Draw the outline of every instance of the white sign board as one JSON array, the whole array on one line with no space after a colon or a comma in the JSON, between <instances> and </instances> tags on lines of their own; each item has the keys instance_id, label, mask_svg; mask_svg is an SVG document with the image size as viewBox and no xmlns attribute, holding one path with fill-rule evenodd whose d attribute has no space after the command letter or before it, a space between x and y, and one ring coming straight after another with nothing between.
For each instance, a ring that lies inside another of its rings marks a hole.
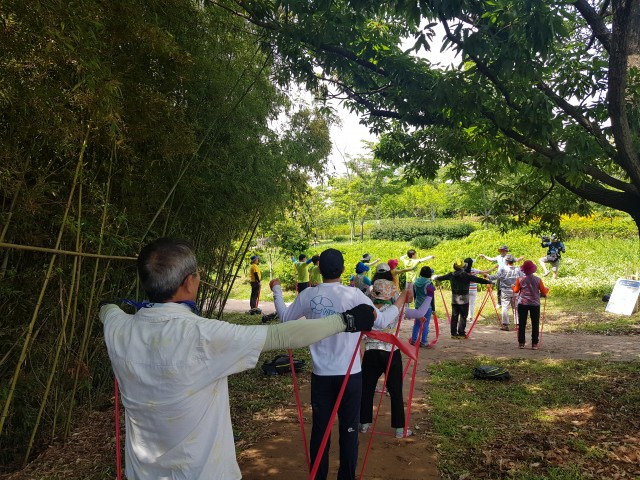
<instances>
[{"instance_id":1,"label":"white sign board","mask_svg":"<svg viewBox=\"0 0 640 480\"><path fill-rule=\"evenodd\" d=\"M618 279L615 285L606 308L605 311L624 315L630 315L634 312L640 292L640 281L624 279Z\"/></svg>"}]
</instances>

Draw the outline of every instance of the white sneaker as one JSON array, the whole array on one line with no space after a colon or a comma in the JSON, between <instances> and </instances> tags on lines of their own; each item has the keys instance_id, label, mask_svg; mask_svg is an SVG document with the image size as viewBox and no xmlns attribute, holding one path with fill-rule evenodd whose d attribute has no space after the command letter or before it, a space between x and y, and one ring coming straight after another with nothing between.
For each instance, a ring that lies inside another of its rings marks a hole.
<instances>
[{"instance_id":1,"label":"white sneaker","mask_svg":"<svg viewBox=\"0 0 640 480\"><path fill-rule=\"evenodd\" d=\"M397 428L396 430L395 437L398 438L405 438L404 432L404 428ZM414 435L414 433L411 429L407 429L406 437L409 437Z\"/></svg>"},{"instance_id":2,"label":"white sneaker","mask_svg":"<svg viewBox=\"0 0 640 480\"><path fill-rule=\"evenodd\" d=\"M359 424L359 432L362 433L367 433L369 429L370 425L369 423L365 423L363 424Z\"/></svg>"}]
</instances>

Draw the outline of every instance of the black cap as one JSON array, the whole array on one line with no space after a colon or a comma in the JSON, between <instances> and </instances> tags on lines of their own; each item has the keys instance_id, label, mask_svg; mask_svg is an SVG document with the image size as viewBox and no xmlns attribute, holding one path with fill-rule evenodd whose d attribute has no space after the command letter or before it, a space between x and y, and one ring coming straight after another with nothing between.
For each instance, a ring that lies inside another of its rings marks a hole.
<instances>
[{"instance_id":1,"label":"black cap","mask_svg":"<svg viewBox=\"0 0 640 480\"><path fill-rule=\"evenodd\" d=\"M342 274L344 270L344 259L342 253L336 249L330 248L325 250L320 254L319 263L319 270L324 279L332 279L339 278Z\"/></svg>"}]
</instances>

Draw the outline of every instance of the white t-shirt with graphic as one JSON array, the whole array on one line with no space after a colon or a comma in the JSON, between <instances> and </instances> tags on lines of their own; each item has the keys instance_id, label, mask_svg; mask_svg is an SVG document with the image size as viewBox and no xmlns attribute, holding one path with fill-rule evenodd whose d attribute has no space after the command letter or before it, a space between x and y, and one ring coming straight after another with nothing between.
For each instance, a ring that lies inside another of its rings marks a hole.
<instances>
[{"instance_id":1,"label":"white t-shirt with graphic","mask_svg":"<svg viewBox=\"0 0 640 480\"><path fill-rule=\"evenodd\" d=\"M337 313L342 313L360 304L373 305L372 300L357 288L348 287L337 282L331 282L308 288L301 292L289 307L285 306L280 285L276 285L273 290L276 309L279 317L282 322L299 319L305 317L310 320L321 318ZM353 354L359 343L360 333L351 333L343 332L328 337L315 343L310 346L314 373L321 376L346 375ZM399 313L398 309L394 304L383 312L378 311L377 318L373 325L378 329L382 329L395 320ZM361 371L360 355L356 355L352 368L351 373L357 373Z\"/></svg>"}]
</instances>

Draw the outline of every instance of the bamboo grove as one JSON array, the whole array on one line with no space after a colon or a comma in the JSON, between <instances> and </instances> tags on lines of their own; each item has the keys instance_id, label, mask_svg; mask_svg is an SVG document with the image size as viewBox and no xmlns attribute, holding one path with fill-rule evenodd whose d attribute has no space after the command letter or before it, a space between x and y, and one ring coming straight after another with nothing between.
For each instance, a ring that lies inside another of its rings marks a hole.
<instances>
[{"instance_id":1,"label":"bamboo grove","mask_svg":"<svg viewBox=\"0 0 640 480\"><path fill-rule=\"evenodd\" d=\"M190 0L40 1L7 0L0 5L0 195L0 465L18 467L51 441L67 438L76 421L88 410L110 405L112 378L97 319L97 303L106 298L142 298L135 280L135 255L142 244L157 236L176 236L192 240L205 273L199 299L205 315L219 316L259 224L306 188L307 175L319 173L330 150L327 120L319 111L302 108L292 109L288 97L273 81L272 62L258 35L243 20L221 9L208 9ZM287 110L289 122L279 121Z\"/></svg>"}]
</instances>

